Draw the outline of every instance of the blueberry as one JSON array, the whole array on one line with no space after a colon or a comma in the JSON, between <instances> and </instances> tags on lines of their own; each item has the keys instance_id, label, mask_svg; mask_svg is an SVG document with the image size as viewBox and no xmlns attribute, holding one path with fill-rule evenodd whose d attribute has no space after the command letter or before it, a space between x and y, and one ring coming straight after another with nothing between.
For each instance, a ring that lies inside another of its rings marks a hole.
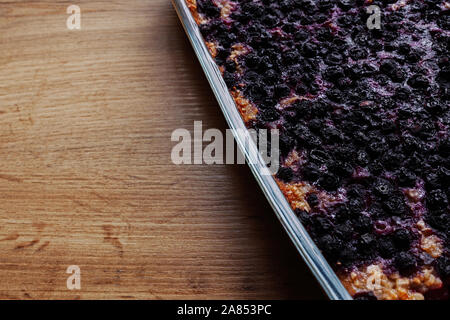
<instances>
[{"instance_id":1,"label":"blueberry","mask_svg":"<svg viewBox=\"0 0 450 320\"><path fill-rule=\"evenodd\" d=\"M433 101L429 101L426 105L426 110L428 110L431 114L438 115L442 114L445 110L445 108L442 104L441 102L434 100Z\"/></svg>"},{"instance_id":2,"label":"blueberry","mask_svg":"<svg viewBox=\"0 0 450 320\"><path fill-rule=\"evenodd\" d=\"M361 215L351 222L353 223L352 224L355 229L356 230L360 232L368 232L372 231L373 225L372 226L372 221L369 217L362 215Z\"/></svg>"},{"instance_id":3,"label":"blueberry","mask_svg":"<svg viewBox=\"0 0 450 320\"><path fill-rule=\"evenodd\" d=\"M220 15L220 9L211 1L205 0L201 0L203 1L198 1L197 5L198 9L199 12L202 13L206 14L209 17L214 17L212 18L219 17Z\"/></svg>"},{"instance_id":4,"label":"blueberry","mask_svg":"<svg viewBox=\"0 0 450 320\"><path fill-rule=\"evenodd\" d=\"M342 93L340 90L336 89L330 89L332 90L328 90L326 94L329 99L334 102L342 102L344 98Z\"/></svg>"},{"instance_id":5,"label":"blueberry","mask_svg":"<svg viewBox=\"0 0 450 320\"><path fill-rule=\"evenodd\" d=\"M404 156L401 151L397 150L389 150L384 154L382 159L384 164L388 169L392 169L392 170L397 168L402 164L404 160Z\"/></svg>"},{"instance_id":6,"label":"blueberry","mask_svg":"<svg viewBox=\"0 0 450 320\"><path fill-rule=\"evenodd\" d=\"M340 8L344 10L348 10L355 7L355 0L337 0L337 4L339 7Z\"/></svg>"},{"instance_id":7,"label":"blueberry","mask_svg":"<svg viewBox=\"0 0 450 320\"><path fill-rule=\"evenodd\" d=\"M322 127L323 125L323 121L319 119L311 119L313 120L309 121L308 126L312 132L318 133Z\"/></svg>"},{"instance_id":8,"label":"blueberry","mask_svg":"<svg viewBox=\"0 0 450 320\"><path fill-rule=\"evenodd\" d=\"M446 193L441 190L437 189L430 192L427 196L427 207L431 209L443 209L447 207L448 205L448 199Z\"/></svg>"},{"instance_id":9,"label":"blueberry","mask_svg":"<svg viewBox=\"0 0 450 320\"><path fill-rule=\"evenodd\" d=\"M354 169L349 163L340 161L334 161L329 165L329 169L334 173L335 173L341 177L345 178L346 177L350 177L353 173Z\"/></svg>"},{"instance_id":10,"label":"blueberry","mask_svg":"<svg viewBox=\"0 0 450 320\"><path fill-rule=\"evenodd\" d=\"M378 239L378 245L377 243L379 254L380 252L381 257L389 259L390 258L394 255L395 251L396 251L392 240L387 236L383 236Z\"/></svg>"},{"instance_id":11,"label":"blueberry","mask_svg":"<svg viewBox=\"0 0 450 320\"><path fill-rule=\"evenodd\" d=\"M338 187L339 183L339 179L334 175L331 173L325 173L320 177L319 181L319 185L323 188L328 191L335 191Z\"/></svg>"},{"instance_id":12,"label":"blueberry","mask_svg":"<svg viewBox=\"0 0 450 320\"><path fill-rule=\"evenodd\" d=\"M288 154L292 149L295 145L295 140L290 136L285 134L281 134L279 139L279 144L281 155L285 156L289 155Z\"/></svg>"},{"instance_id":13,"label":"blueberry","mask_svg":"<svg viewBox=\"0 0 450 320\"><path fill-rule=\"evenodd\" d=\"M295 213L305 227L309 225L311 223L311 219L309 213L306 211L298 209L295 209Z\"/></svg>"},{"instance_id":14,"label":"blueberry","mask_svg":"<svg viewBox=\"0 0 450 320\"><path fill-rule=\"evenodd\" d=\"M355 247L350 245L345 245L341 250L339 256L339 260L345 265L347 265L353 262L353 261L357 261L359 259L359 255L358 252Z\"/></svg>"},{"instance_id":15,"label":"blueberry","mask_svg":"<svg viewBox=\"0 0 450 320\"><path fill-rule=\"evenodd\" d=\"M442 186L446 186L449 187L450 185L450 170L445 167L441 166L443 167L439 167L437 171L438 173L439 179L441 183Z\"/></svg>"},{"instance_id":16,"label":"blueberry","mask_svg":"<svg viewBox=\"0 0 450 320\"><path fill-rule=\"evenodd\" d=\"M260 18L263 13L263 7L258 5L257 3L251 2L247 2L242 5L242 12L252 17L258 18L259 16Z\"/></svg>"},{"instance_id":17,"label":"blueberry","mask_svg":"<svg viewBox=\"0 0 450 320\"><path fill-rule=\"evenodd\" d=\"M398 87L395 92L395 97L396 97L401 100L405 100L409 98L411 94L411 90L409 88L401 86L402 87Z\"/></svg>"},{"instance_id":18,"label":"blueberry","mask_svg":"<svg viewBox=\"0 0 450 320\"><path fill-rule=\"evenodd\" d=\"M441 231L447 234L448 234L450 226L450 218L448 214L447 213L443 213L440 211L436 211L438 212L431 212L432 214L427 217L426 220L430 226L437 230Z\"/></svg>"},{"instance_id":19,"label":"blueberry","mask_svg":"<svg viewBox=\"0 0 450 320\"><path fill-rule=\"evenodd\" d=\"M280 98L287 97L290 93L290 89L287 85L283 84L279 84L281 85L277 85L274 89L274 94L275 98Z\"/></svg>"},{"instance_id":20,"label":"blueberry","mask_svg":"<svg viewBox=\"0 0 450 320\"><path fill-rule=\"evenodd\" d=\"M321 237L318 243L320 248L324 252L327 257L328 258L333 259L337 258L341 250L342 246L342 245L341 241L337 238L333 236L329 235L324 235L326 236Z\"/></svg>"},{"instance_id":21,"label":"blueberry","mask_svg":"<svg viewBox=\"0 0 450 320\"><path fill-rule=\"evenodd\" d=\"M374 184L374 190L375 194L382 198L386 198L390 196L392 193L394 189L393 185L388 181L385 179L380 179L382 178L376 180Z\"/></svg>"},{"instance_id":22,"label":"blueberry","mask_svg":"<svg viewBox=\"0 0 450 320\"><path fill-rule=\"evenodd\" d=\"M349 222L347 221L351 218L352 214L348 207L344 204L339 204L341 205L336 206L334 214L337 222Z\"/></svg>"},{"instance_id":23,"label":"blueberry","mask_svg":"<svg viewBox=\"0 0 450 320\"><path fill-rule=\"evenodd\" d=\"M331 223L327 218L317 215L316 215L312 217L312 222L314 231L320 235L320 234L324 234L330 232L332 228L332 224Z\"/></svg>"},{"instance_id":24,"label":"blueberry","mask_svg":"<svg viewBox=\"0 0 450 320\"><path fill-rule=\"evenodd\" d=\"M258 114L259 116L263 121L270 122L278 120L280 117L280 115L278 111L274 108L266 108L268 109L260 110L262 111Z\"/></svg>"},{"instance_id":25,"label":"blueberry","mask_svg":"<svg viewBox=\"0 0 450 320\"><path fill-rule=\"evenodd\" d=\"M325 12L332 8L334 6L333 1L329 0L320 0L317 5L320 11Z\"/></svg>"},{"instance_id":26,"label":"blueberry","mask_svg":"<svg viewBox=\"0 0 450 320\"><path fill-rule=\"evenodd\" d=\"M256 54L252 53L251 53L247 55L245 59L246 66L251 69L255 69L258 67L261 60Z\"/></svg>"},{"instance_id":27,"label":"blueberry","mask_svg":"<svg viewBox=\"0 0 450 320\"><path fill-rule=\"evenodd\" d=\"M303 53L305 57L313 57L317 55L317 51L318 51L317 47L315 44L311 43L307 42L309 43L305 43L303 47Z\"/></svg>"},{"instance_id":28,"label":"blueberry","mask_svg":"<svg viewBox=\"0 0 450 320\"><path fill-rule=\"evenodd\" d=\"M311 182L312 182L316 181L319 177L320 176L319 169L314 165L310 165L312 164L305 166L303 169L303 178L308 181Z\"/></svg>"},{"instance_id":29,"label":"blueberry","mask_svg":"<svg viewBox=\"0 0 450 320\"><path fill-rule=\"evenodd\" d=\"M287 66L297 63L300 61L300 55L298 51L294 50L293 51L289 51L284 54L283 57L283 63Z\"/></svg>"},{"instance_id":30,"label":"blueberry","mask_svg":"<svg viewBox=\"0 0 450 320\"><path fill-rule=\"evenodd\" d=\"M330 81L335 82L339 79L343 77L344 77L344 70L339 66L331 66L326 69L324 75L326 79Z\"/></svg>"},{"instance_id":31,"label":"blueberry","mask_svg":"<svg viewBox=\"0 0 450 320\"><path fill-rule=\"evenodd\" d=\"M343 57L340 53L336 52L333 52L329 54L325 57L325 62L329 65L337 65L341 63L342 63Z\"/></svg>"},{"instance_id":32,"label":"blueberry","mask_svg":"<svg viewBox=\"0 0 450 320\"><path fill-rule=\"evenodd\" d=\"M393 195L390 197L382 203L383 208L388 214L396 216L400 216L405 214L406 213L406 209L405 204L403 198L399 195Z\"/></svg>"},{"instance_id":33,"label":"blueberry","mask_svg":"<svg viewBox=\"0 0 450 320\"><path fill-rule=\"evenodd\" d=\"M353 184L347 187L347 197L350 199L356 199L361 200L364 198L365 194L364 188L362 185L358 184Z\"/></svg>"},{"instance_id":34,"label":"blueberry","mask_svg":"<svg viewBox=\"0 0 450 320\"><path fill-rule=\"evenodd\" d=\"M400 67L399 66L394 60L386 60L382 62L380 66L380 71L388 75L392 75L391 74Z\"/></svg>"},{"instance_id":35,"label":"blueberry","mask_svg":"<svg viewBox=\"0 0 450 320\"><path fill-rule=\"evenodd\" d=\"M378 300L376 296L375 296L373 292L359 292L353 296L354 300L367 301L371 301Z\"/></svg>"},{"instance_id":36,"label":"blueberry","mask_svg":"<svg viewBox=\"0 0 450 320\"><path fill-rule=\"evenodd\" d=\"M412 87L418 89L428 89L429 85L429 81L425 76L421 75L415 75L408 80L408 84Z\"/></svg>"},{"instance_id":37,"label":"blueberry","mask_svg":"<svg viewBox=\"0 0 450 320\"><path fill-rule=\"evenodd\" d=\"M262 23L266 26L270 28L272 28L276 26L278 22L278 19L273 15L269 15L271 14L267 15L262 19Z\"/></svg>"},{"instance_id":38,"label":"blueberry","mask_svg":"<svg viewBox=\"0 0 450 320\"><path fill-rule=\"evenodd\" d=\"M409 249L412 241L412 239L411 235L409 231L405 229L398 229L393 235L393 241L396 247L402 250L404 250Z\"/></svg>"},{"instance_id":39,"label":"blueberry","mask_svg":"<svg viewBox=\"0 0 450 320\"><path fill-rule=\"evenodd\" d=\"M367 149L369 154L373 156L378 156L383 153L386 149L385 144L381 142L377 141L372 141L368 143Z\"/></svg>"},{"instance_id":40,"label":"blueberry","mask_svg":"<svg viewBox=\"0 0 450 320\"><path fill-rule=\"evenodd\" d=\"M374 161L369 165L369 169L372 174L376 175L380 175L383 171L384 169L382 164L378 161Z\"/></svg>"},{"instance_id":41,"label":"blueberry","mask_svg":"<svg viewBox=\"0 0 450 320\"><path fill-rule=\"evenodd\" d=\"M370 157L369 156L365 151L361 150L357 152L357 156L355 160L358 165L364 166L368 165L370 161Z\"/></svg>"},{"instance_id":42,"label":"blueberry","mask_svg":"<svg viewBox=\"0 0 450 320\"><path fill-rule=\"evenodd\" d=\"M447 138L447 139L440 142L439 149L439 153L443 156L449 156L450 154L450 139Z\"/></svg>"},{"instance_id":43,"label":"blueberry","mask_svg":"<svg viewBox=\"0 0 450 320\"><path fill-rule=\"evenodd\" d=\"M347 240L347 241L351 239L353 235L354 231L353 227L350 222L347 221L335 227L336 234L339 238L343 240Z\"/></svg>"},{"instance_id":44,"label":"blueberry","mask_svg":"<svg viewBox=\"0 0 450 320\"><path fill-rule=\"evenodd\" d=\"M293 178L294 175L292 170L291 168L281 167L280 167L277 173L277 178L284 182L290 182Z\"/></svg>"},{"instance_id":45,"label":"blueberry","mask_svg":"<svg viewBox=\"0 0 450 320\"><path fill-rule=\"evenodd\" d=\"M353 47L349 52L350 57L354 60L357 60L364 59L367 57L368 53L364 48L358 47Z\"/></svg>"},{"instance_id":46,"label":"blueberry","mask_svg":"<svg viewBox=\"0 0 450 320\"><path fill-rule=\"evenodd\" d=\"M330 159L330 155L324 151L319 149L315 149L310 151L309 157L310 161L314 163L319 165L326 164Z\"/></svg>"},{"instance_id":47,"label":"blueberry","mask_svg":"<svg viewBox=\"0 0 450 320\"><path fill-rule=\"evenodd\" d=\"M410 271L417 266L417 262L415 257L411 254L406 252L399 252L394 258L394 263L398 270L403 273Z\"/></svg>"},{"instance_id":48,"label":"blueberry","mask_svg":"<svg viewBox=\"0 0 450 320\"><path fill-rule=\"evenodd\" d=\"M319 197L318 199L317 194L311 194L307 196L306 200L310 206L312 208L317 207L319 204Z\"/></svg>"},{"instance_id":49,"label":"blueberry","mask_svg":"<svg viewBox=\"0 0 450 320\"><path fill-rule=\"evenodd\" d=\"M376 237L373 235L369 233L364 233L359 240L359 245L358 245L361 250L361 252L366 253L365 255L369 255L373 253L373 251L376 246Z\"/></svg>"},{"instance_id":50,"label":"blueberry","mask_svg":"<svg viewBox=\"0 0 450 320\"><path fill-rule=\"evenodd\" d=\"M304 41L308 39L309 38L309 34L306 30L302 29L300 30L298 30L294 36L297 41Z\"/></svg>"},{"instance_id":51,"label":"blueberry","mask_svg":"<svg viewBox=\"0 0 450 320\"><path fill-rule=\"evenodd\" d=\"M416 176L413 172L410 171L405 168L401 168L398 174L398 182L400 186L405 187L414 187L416 182L417 177Z\"/></svg>"},{"instance_id":52,"label":"blueberry","mask_svg":"<svg viewBox=\"0 0 450 320\"><path fill-rule=\"evenodd\" d=\"M397 50L400 54L405 55L409 53L411 49L411 46L407 43L403 42L405 43L400 43L398 46Z\"/></svg>"},{"instance_id":53,"label":"blueberry","mask_svg":"<svg viewBox=\"0 0 450 320\"><path fill-rule=\"evenodd\" d=\"M235 84L236 82L234 74L227 71L225 71L223 75L223 78L225 82L228 87L228 88L232 88Z\"/></svg>"},{"instance_id":54,"label":"blueberry","mask_svg":"<svg viewBox=\"0 0 450 320\"><path fill-rule=\"evenodd\" d=\"M445 280L449 278L450 276L450 258L444 255L440 257L435 261L436 268L440 276Z\"/></svg>"},{"instance_id":55,"label":"blueberry","mask_svg":"<svg viewBox=\"0 0 450 320\"><path fill-rule=\"evenodd\" d=\"M432 172L431 173L427 173L425 176L426 185L425 185L427 190L432 190L439 189L440 187L440 179L438 175L436 173Z\"/></svg>"}]
</instances>

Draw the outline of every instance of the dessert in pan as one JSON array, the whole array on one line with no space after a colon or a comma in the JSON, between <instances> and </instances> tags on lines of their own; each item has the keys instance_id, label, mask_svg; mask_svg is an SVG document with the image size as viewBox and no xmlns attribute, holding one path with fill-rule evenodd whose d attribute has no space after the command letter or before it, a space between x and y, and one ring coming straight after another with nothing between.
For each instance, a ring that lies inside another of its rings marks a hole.
<instances>
[{"instance_id":1,"label":"dessert in pan","mask_svg":"<svg viewBox=\"0 0 450 320\"><path fill-rule=\"evenodd\" d=\"M281 167L275 177L280 188L303 224L331 265L350 294L356 299L447 299L450 272L449 255L450 144L449 137L450 114L449 103L449 22L450 2L437 0L278 0L185 0L248 128L276 128L280 130ZM381 14L380 28L369 29L367 22L371 15L366 9L372 5L379 6Z\"/></svg>"}]
</instances>

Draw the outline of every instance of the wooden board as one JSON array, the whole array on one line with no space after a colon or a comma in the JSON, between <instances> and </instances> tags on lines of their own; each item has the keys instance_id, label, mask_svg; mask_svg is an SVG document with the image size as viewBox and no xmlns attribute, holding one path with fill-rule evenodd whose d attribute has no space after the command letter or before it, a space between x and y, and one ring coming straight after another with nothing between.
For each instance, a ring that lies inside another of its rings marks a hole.
<instances>
[{"instance_id":1,"label":"wooden board","mask_svg":"<svg viewBox=\"0 0 450 320\"><path fill-rule=\"evenodd\" d=\"M178 128L192 129L194 121L201 120L205 128L226 129L226 124L172 7L168 0L74 1L12 1L0 3L0 298L7 299L107 299L112 298L167 299L196 298L271 299L324 298L323 294L283 230L245 165L213 166L175 166L170 159L172 131ZM71 31L66 28L66 9L72 3L81 7L81 30ZM81 290L68 290L66 285L68 265L78 265L81 270Z\"/></svg>"}]
</instances>

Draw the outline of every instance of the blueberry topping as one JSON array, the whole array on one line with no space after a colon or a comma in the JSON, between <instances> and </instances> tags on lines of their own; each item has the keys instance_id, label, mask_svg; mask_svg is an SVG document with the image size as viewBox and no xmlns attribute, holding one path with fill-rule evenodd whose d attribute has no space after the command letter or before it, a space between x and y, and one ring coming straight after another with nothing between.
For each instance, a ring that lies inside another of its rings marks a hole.
<instances>
[{"instance_id":1,"label":"blueberry topping","mask_svg":"<svg viewBox=\"0 0 450 320\"><path fill-rule=\"evenodd\" d=\"M199 28L206 41L214 43L217 53L215 60L221 71L226 84L231 91L238 91L257 108L256 116L245 124L250 128L279 128L280 168L275 178L284 183L308 182L312 189L305 195L311 211L294 210L296 214L335 269L347 271L349 267L366 265L381 261L387 267L406 275L432 263L442 280L448 279L450 170L449 107L450 88L449 84L450 62L448 57L449 39L449 21L447 11L440 1L408 1L393 11L394 0L279 0L234 0L229 17L222 17L219 2L210 0L197 0L198 11L203 18ZM415 225L423 219L441 241L443 251L440 258L427 257L418 247L421 241ZM381 30L368 30L366 23L369 16L366 10L369 4L379 5L383 13ZM292 166L287 164L289 154L298 154L300 159ZM354 298L375 298L371 293L363 293ZM242 45L245 50L236 56L236 45Z\"/></svg>"}]
</instances>

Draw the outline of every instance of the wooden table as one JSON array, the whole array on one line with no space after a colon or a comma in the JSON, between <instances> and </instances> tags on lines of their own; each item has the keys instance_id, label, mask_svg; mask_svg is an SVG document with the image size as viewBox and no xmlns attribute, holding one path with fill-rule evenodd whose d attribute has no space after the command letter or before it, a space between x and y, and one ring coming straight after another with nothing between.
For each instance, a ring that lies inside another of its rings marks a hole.
<instances>
[{"instance_id":1,"label":"wooden table","mask_svg":"<svg viewBox=\"0 0 450 320\"><path fill-rule=\"evenodd\" d=\"M321 290L284 232L249 171L245 165L211 166L204 165L178 166L171 164L171 132L178 128L192 129L194 120L202 120L204 128L226 129L226 124L172 7L168 0L27 1L13 0L0 4L0 298L126 299L237 298L246 299L325 298ZM70 31L66 26L67 8L72 3L81 7L81 30ZM81 290L68 290L66 268L75 264L81 268Z\"/></svg>"}]
</instances>

